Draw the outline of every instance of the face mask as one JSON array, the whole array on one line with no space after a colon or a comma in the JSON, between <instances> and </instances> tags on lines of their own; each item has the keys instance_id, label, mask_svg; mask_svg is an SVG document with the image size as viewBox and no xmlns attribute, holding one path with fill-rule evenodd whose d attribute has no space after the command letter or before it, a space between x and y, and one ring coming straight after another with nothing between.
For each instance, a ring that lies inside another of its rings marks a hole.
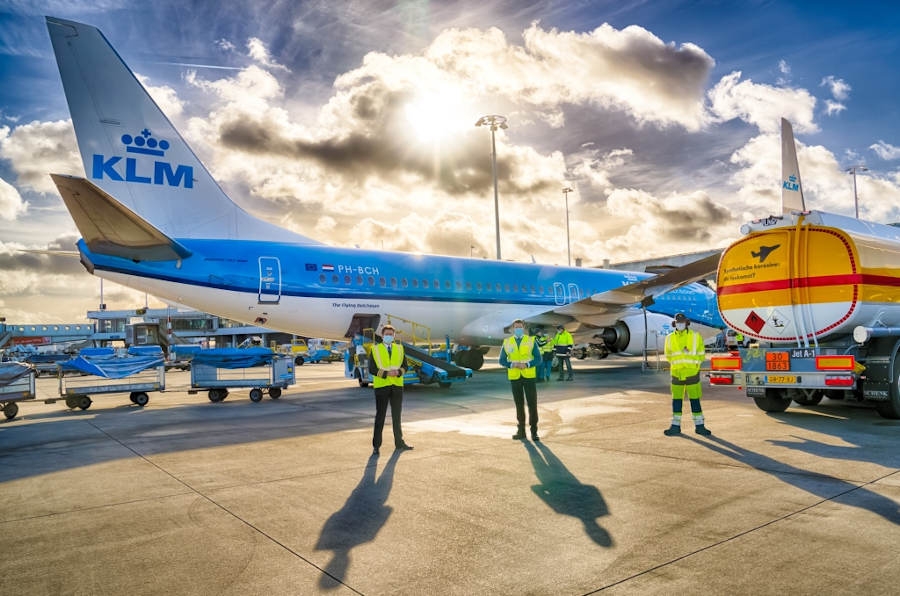
<instances>
[{"instance_id":1,"label":"face mask","mask_svg":"<svg viewBox=\"0 0 900 596\"><path fill-rule=\"evenodd\" d=\"M390 345L393 341L395 336L391 335L384 335L383 340L386 345Z\"/></svg>"},{"instance_id":2,"label":"face mask","mask_svg":"<svg viewBox=\"0 0 900 596\"><path fill-rule=\"evenodd\" d=\"M684 323L676 323L675 328L676 326L676 330L681 331L686 329L686 324Z\"/></svg>"},{"instance_id":3,"label":"face mask","mask_svg":"<svg viewBox=\"0 0 900 596\"><path fill-rule=\"evenodd\" d=\"M514 332L515 337L519 338L523 337L524 333L524 329L522 328L516 328L515 327Z\"/></svg>"}]
</instances>

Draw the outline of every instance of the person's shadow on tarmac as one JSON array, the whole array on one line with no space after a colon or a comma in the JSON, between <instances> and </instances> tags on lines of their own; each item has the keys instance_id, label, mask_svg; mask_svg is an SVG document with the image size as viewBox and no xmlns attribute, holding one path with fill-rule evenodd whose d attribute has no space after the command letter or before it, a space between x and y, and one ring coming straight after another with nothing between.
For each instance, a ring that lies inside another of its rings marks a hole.
<instances>
[{"instance_id":1,"label":"person's shadow on tarmac","mask_svg":"<svg viewBox=\"0 0 900 596\"><path fill-rule=\"evenodd\" d=\"M523 441L540 484L532 486L532 491L546 503L556 513L577 518L582 522L586 533L597 545L611 547L614 542L608 532L597 523L597 518L608 515L609 511L600 491L595 486L583 484L575 477L544 443L532 443Z\"/></svg>"},{"instance_id":2,"label":"person's shadow on tarmac","mask_svg":"<svg viewBox=\"0 0 900 596\"><path fill-rule=\"evenodd\" d=\"M396 464L401 452L394 450L376 481L377 456L371 456L362 478L350 495L341 509L331 515L322 528L315 550L334 550L334 556L326 566L319 580L320 587L324 589L336 589L345 579L350 560L350 551L357 546L373 540L386 522L393 509L385 504L390 493Z\"/></svg>"}]
</instances>

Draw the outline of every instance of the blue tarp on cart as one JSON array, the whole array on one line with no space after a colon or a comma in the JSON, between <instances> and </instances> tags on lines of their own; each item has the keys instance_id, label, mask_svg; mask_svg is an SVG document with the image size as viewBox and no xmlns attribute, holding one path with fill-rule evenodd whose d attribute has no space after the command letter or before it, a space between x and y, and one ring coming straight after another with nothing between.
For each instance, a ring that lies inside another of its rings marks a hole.
<instances>
[{"instance_id":1,"label":"blue tarp on cart","mask_svg":"<svg viewBox=\"0 0 900 596\"><path fill-rule=\"evenodd\" d=\"M246 368L271 364L275 353L269 348L216 348L198 351L193 357L193 364L203 364L220 368L233 369Z\"/></svg>"},{"instance_id":2,"label":"blue tarp on cart","mask_svg":"<svg viewBox=\"0 0 900 596\"><path fill-rule=\"evenodd\" d=\"M6 385L19 378L32 372L32 368L26 365L16 362L6 362L1 364L0 365L0 385Z\"/></svg>"},{"instance_id":3,"label":"blue tarp on cart","mask_svg":"<svg viewBox=\"0 0 900 596\"><path fill-rule=\"evenodd\" d=\"M156 346L139 349L131 348L126 356L118 355L113 349L103 348L82 349L78 357L60 364L63 370L76 370L88 374L111 379L121 379L138 373L146 369L161 366L165 362L161 349Z\"/></svg>"}]
</instances>

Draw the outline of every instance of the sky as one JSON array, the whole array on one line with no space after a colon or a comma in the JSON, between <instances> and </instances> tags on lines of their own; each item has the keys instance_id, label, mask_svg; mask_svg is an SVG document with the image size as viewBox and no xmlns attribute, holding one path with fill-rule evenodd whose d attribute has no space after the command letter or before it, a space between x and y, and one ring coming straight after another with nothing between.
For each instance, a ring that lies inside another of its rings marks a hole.
<instances>
[{"instance_id":1,"label":"sky","mask_svg":"<svg viewBox=\"0 0 900 596\"><path fill-rule=\"evenodd\" d=\"M780 212L780 117L793 123L807 207L854 215L852 166L866 166L856 177L860 218L888 223L900 221L900 39L900 12L889 2L866 3L865 9L846 2L636 0L527 2L522 0L291 1L0 0L0 316L15 324L81 322L100 302L100 283L73 258L46 251L72 251L79 235L48 174L84 174L44 19L46 14L99 27L235 202L264 219L333 245L494 259L496 250L490 130L474 125L482 115L503 115L509 126L495 133L502 258L525 262L567 264L566 186L571 257L591 266L720 248L738 238L741 222ZM105 281L103 300L110 310L162 305L153 298Z\"/></svg>"}]
</instances>

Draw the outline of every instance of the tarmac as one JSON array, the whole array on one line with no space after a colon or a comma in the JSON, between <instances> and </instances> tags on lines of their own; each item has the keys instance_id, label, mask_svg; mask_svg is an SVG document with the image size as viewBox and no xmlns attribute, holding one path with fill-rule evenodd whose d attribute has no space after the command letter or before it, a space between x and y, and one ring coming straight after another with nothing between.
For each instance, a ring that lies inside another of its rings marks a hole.
<instances>
[{"instance_id":1,"label":"tarmac","mask_svg":"<svg viewBox=\"0 0 900 596\"><path fill-rule=\"evenodd\" d=\"M737 389L704 386L704 412L713 437L697 436L687 415L682 437L666 437L671 403L666 372L643 371L640 360L575 361L575 381L539 384L540 442L514 441L514 409L504 372L492 360L470 380L448 388L407 386L403 409L404 437L416 449L393 453L389 418L381 457L372 457L373 392L343 378L340 363L298 367L298 382L278 400L249 401L245 389L237 389L221 404L187 392L189 373L169 373L166 393L153 393L145 409L131 404L126 395L97 395L90 410L68 410L63 403L21 402L18 418L0 425L0 594L410 594L896 594L900 583L900 421L883 420L871 409L828 400L815 407L792 406L783 414L765 414ZM55 379L38 379L38 395L55 393Z\"/></svg>"}]
</instances>

